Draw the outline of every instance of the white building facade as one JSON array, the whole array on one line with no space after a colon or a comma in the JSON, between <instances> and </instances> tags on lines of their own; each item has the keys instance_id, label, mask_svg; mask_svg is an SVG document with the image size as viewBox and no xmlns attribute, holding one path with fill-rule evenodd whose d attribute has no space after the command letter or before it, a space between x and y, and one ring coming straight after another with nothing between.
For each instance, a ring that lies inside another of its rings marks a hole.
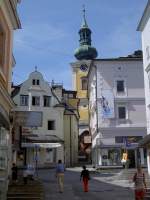
<instances>
[{"instance_id":1,"label":"white building facade","mask_svg":"<svg viewBox=\"0 0 150 200\"><path fill-rule=\"evenodd\" d=\"M121 166L121 162L124 152L128 155L129 167L135 167L139 161L142 165L146 165L146 158L144 154L144 150L141 148L137 150L138 143L146 134L146 125L144 91L143 68L142 59L138 51L131 56L113 59L98 59L94 60L91 66L88 76L88 85L89 107L89 116L90 132L92 136L92 161L94 165L99 166Z\"/></svg>"},{"instance_id":2,"label":"white building facade","mask_svg":"<svg viewBox=\"0 0 150 200\"><path fill-rule=\"evenodd\" d=\"M13 99L16 105L14 110L15 114L14 137L15 145L17 140L20 143L17 151L15 152L17 155L14 154L14 160L17 160L18 165L21 164L38 164L38 166L44 166L55 163L60 159L64 162L64 144L63 146L64 138L64 122L63 118L64 112L64 107L59 104L59 100L53 92L50 86L43 78L42 74L36 70L30 74L28 79L24 82L17 88L12 92ZM24 159L19 159L20 155ZM23 116L22 120L20 116ZM27 118L25 115L26 112ZM20 162L23 160L23 163Z\"/></svg>"},{"instance_id":3,"label":"white building facade","mask_svg":"<svg viewBox=\"0 0 150 200\"><path fill-rule=\"evenodd\" d=\"M138 26L138 31L141 31L142 41L143 59L144 80L145 90L145 99L146 111L147 131L147 135L144 139L141 144L147 147L147 160L149 175L150 173L150 134L149 136L150 132L150 0L148 0L148 2L143 14L143 15Z\"/></svg>"}]
</instances>

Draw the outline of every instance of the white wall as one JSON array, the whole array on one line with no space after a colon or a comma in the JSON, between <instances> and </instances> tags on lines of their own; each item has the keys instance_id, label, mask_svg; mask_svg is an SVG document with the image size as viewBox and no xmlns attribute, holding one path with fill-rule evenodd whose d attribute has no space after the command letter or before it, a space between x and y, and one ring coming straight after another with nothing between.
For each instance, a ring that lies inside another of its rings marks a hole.
<instances>
[{"instance_id":1,"label":"white wall","mask_svg":"<svg viewBox=\"0 0 150 200\"><path fill-rule=\"evenodd\" d=\"M142 43L143 57L143 61L144 67L143 65L144 75L145 92L145 98L146 110L146 114L147 130L147 134L150 134L150 80L148 78L148 70L147 70L150 66L150 16L142 31ZM147 149L147 160L149 175L150 173L150 150L148 147Z\"/></svg>"},{"instance_id":2,"label":"white wall","mask_svg":"<svg viewBox=\"0 0 150 200\"><path fill-rule=\"evenodd\" d=\"M143 58L144 68L143 66L144 71L144 75L145 91L145 95L146 107L147 123L147 134L150 134L150 106L149 108L150 102L150 88L149 84L148 73L146 72L146 68L148 68L150 64L150 58L148 58L148 55L146 51L146 48L149 47L149 54L150 52L150 35L149 37L150 31L150 19L149 19L142 33L142 44L143 54Z\"/></svg>"},{"instance_id":3,"label":"white wall","mask_svg":"<svg viewBox=\"0 0 150 200\"><path fill-rule=\"evenodd\" d=\"M145 111L144 88L144 84L143 67L142 60L133 60L129 61L129 60L124 61L116 60L98 60L94 62L94 63L90 71L89 76L89 107L93 108L96 101L97 101L96 106L96 110L90 109L90 130L93 136L93 148L96 144L96 140L98 137L110 139L113 144L114 142L115 136L144 136L146 133L146 115ZM110 119L106 119L102 118L101 111L101 95L103 90L112 90L114 97L114 118ZM126 106L127 110L127 119L123 121L119 120L117 116L117 105L121 103ZM124 80L126 89L125 95L119 97L116 92L116 83L115 85L116 80ZM96 84L93 88L93 83L97 78L97 100L96 98ZM95 127L98 122L98 133L93 132ZM94 65L97 67L97 75L95 74L96 72ZM110 141L105 142L109 143Z\"/></svg>"},{"instance_id":4,"label":"white wall","mask_svg":"<svg viewBox=\"0 0 150 200\"><path fill-rule=\"evenodd\" d=\"M43 78L42 74L36 71L30 74L28 79L24 82L22 84L19 92L13 99L16 105L15 111L41 111L43 115L42 118L42 126L32 130L33 135L34 134L45 135L55 135L61 139L64 140L64 125L63 120L64 108L62 107L55 107L55 105L59 104L57 100L51 91L51 89L49 85ZM29 95L29 105L27 106L21 106L20 103L20 95ZM44 107L43 104L43 97L44 95L49 96L51 96L51 103L50 107ZM32 96L40 96L40 106L33 106L32 103ZM48 130L48 121L50 120L54 120L55 122L55 130ZM60 159L64 160L63 159L63 145L62 147L57 149L58 150L57 155L57 160ZM32 80L34 79L39 79L40 83L40 85L32 85ZM42 162L46 159L43 155ZM42 155L42 150L41 153Z\"/></svg>"}]
</instances>

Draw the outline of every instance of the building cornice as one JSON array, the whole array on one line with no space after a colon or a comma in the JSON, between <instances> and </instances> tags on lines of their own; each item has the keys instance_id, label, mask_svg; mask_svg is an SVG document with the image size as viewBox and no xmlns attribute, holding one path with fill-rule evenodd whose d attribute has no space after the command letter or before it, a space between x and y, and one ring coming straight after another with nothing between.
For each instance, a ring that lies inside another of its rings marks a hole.
<instances>
[{"instance_id":1,"label":"building cornice","mask_svg":"<svg viewBox=\"0 0 150 200\"><path fill-rule=\"evenodd\" d=\"M123 97L116 97L114 98L115 102L122 102L135 101L145 101L145 98L143 97L130 97L127 96ZM96 99L98 100L96 101L101 101L101 97L100 97Z\"/></svg>"},{"instance_id":2,"label":"building cornice","mask_svg":"<svg viewBox=\"0 0 150 200\"><path fill-rule=\"evenodd\" d=\"M74 68L72 69L76 68L80 68L81 64L87 64L89 66L91 64L92 60L80 60L82 61L77 61L70 63L71 68Z\"/></svg>"},{"instance_id":3,"label":"building cornice","mask_svg":"<svg viewBox=\"0 0 150 200\"><path fill-rule=\"evenodd\" d=\"M137 123L137 125L133 125L129 124L128 126L112 126L106 127L102 126L98 129L101 131L108 131L108 130L112 131L113 129L113 131L118 130L130 130L128 131L133 130L145 130L146 132L147 128L146 130L146 125L142 124L141 125L140 127Z\"/></svg>"},{"instance_id":4,"label":"building cornice","mask_svg":"<svg viewBox=\"0 0 150 200\"><path fill-rule=\"evenodd\" d=\"M144 28L147 22L150 17L150 0L148 0L148 2L144 11L141 19L138 25L137 30L138 31L143 31Z\"/></svg>"},{"instance_id":5,"label":"building cornice","mask_svg":"<svg viewBox=\"0 0 150 200\"><path fill-rule=\"evenodd\" d=\"M21 27L21 25L19 17L17 11L16 6L18 6L14 3L15 2L11 0L8 0L4 1L4 6L6 10L8 15L9 15L9 18L14 30L22 28Z\"/></svg>"},{"instance_id":6,"label":"building cornice","mask_svg":"<svg viewBox=\"0 0 150 200\"><path fill-rule=\"evenodd\" d=\"M94 59L94 61L122 61L120 62L125 61L143 61L143 58L141 57L119 57L117 58L108 58L98 59Z\"/></svg>"}]
</instances>

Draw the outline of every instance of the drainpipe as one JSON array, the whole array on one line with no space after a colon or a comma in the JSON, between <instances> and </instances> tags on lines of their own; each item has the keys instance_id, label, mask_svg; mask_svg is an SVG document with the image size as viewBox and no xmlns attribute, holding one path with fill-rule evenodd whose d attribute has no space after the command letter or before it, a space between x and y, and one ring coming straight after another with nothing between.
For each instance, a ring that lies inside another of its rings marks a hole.
<instances>
[{"instance_id":1,"label":"drainpipe","mask_svg":"<svg viewBox=\"0 0 150 200\"><path fill-rule=\"evenodd\" d=\"M72 166L72 140L71 127L71 114L69 120L70 118L70 166Z\"/></svg>"}]
</instances>

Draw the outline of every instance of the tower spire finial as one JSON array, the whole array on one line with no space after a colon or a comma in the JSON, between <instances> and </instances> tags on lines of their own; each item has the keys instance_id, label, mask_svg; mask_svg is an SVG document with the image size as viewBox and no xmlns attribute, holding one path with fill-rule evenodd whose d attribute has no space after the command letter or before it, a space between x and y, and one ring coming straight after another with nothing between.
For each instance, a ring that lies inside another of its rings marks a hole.
<instances>
[{"instance_id":1,"label":"tower spire finial","mask_svg":"<svg viewBox=\"0 0 150 200\"><path fill-rule=\"evenodd\" d=\"M35 66L35 71L37 71L37 66Z\"/></svg>"},{"instance_id":2,"label":"tower spire finial","mask_svg":"<svg viewBox=\"0 0 150 200\"><path fill-rule=\"evenodd\" d=\"M83 13L83 20L82 27L88 27L86 20L86 11L84 3L83 5L83 11L82 9Z\"/></svg>"},{"instance_id":3,"label":"tower spire finial","mask_svg":"<svg viewBox=\"0 0 150 200\"><path fill-rule=\"evenodd\" d=\"M85 9L85 5L83 3L83 18L85 19L86 18L85 15L86 10Z\"/></svg>"}]
</instances>

